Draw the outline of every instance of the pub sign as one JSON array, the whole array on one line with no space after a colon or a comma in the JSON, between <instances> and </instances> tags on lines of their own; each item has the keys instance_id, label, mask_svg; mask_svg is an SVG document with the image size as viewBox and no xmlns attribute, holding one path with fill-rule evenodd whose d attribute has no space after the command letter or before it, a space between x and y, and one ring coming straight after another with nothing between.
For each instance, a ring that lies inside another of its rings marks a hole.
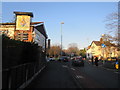
<instances>
[{"instance_id":1,"label":"pub sign","mask_svg":"<svg viewBox=\"0 0 120 90\"><path fill-rule=\"evenodd\" d=\"M29 30L30 28L30 16L24 15L17 15L16 22L16 30Z\"/></svg>"}]
</instances>

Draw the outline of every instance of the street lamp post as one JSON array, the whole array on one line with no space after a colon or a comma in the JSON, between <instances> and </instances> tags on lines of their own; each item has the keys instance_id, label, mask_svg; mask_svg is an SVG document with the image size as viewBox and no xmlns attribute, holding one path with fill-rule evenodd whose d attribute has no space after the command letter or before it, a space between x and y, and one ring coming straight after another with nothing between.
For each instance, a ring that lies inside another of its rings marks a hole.
<instances>
[{"instance_id":1,"label":"street lamp post","mask_svg":"<svg viewBox=\"0 0 120 90\"><path fill-rule=\"evenodd\" d=\"M62 24L64 24L64 22L61 22L61 57L62 55Z\"/></svg>"}]
</instances>

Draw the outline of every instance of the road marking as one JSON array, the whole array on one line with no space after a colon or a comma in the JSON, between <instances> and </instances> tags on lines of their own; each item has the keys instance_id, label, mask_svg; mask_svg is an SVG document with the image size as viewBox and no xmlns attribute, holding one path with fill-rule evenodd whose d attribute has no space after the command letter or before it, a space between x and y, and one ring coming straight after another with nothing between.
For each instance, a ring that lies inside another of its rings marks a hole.
<instances>
[{"instance_id":1,"label":"road marking","mask_svg":"<svg viewBox=\"0 0 120 90\"><path fill-rule=\"evenodd\" d=\"M116 71L114 69L104 68L106 67L101 67L101 68L111 71Z\"/></svg>"},{"instance_id":2,"label":"road marking","mask_svg":"<svg viewBox=\"0 0 120 90\"><path fill-rule=\"evenodd\" d=\"M119 72L115 72L113 73L119 74Z\"/></svg>"},{"instance_id":3,"label":"road marking","mask_svg":"<svg viewBox=\"0 0 120 90\"><path fill-rule=\"evenodd\" d=\"M76 78L82 78L83 79L85 77L78 75L76 75Z\"/></svg>"},{"instance_id":4,"label":"road marking","mask_svg":"<svg viewBox=\"0 0 120 90\"><path fill-rule=\"evenodd\" d=\"M62 65L62 67L67 68L69 66L65 65Z\"/></svg>"},{"instance_id":5,"label":"road marking","mask_svg":"<svg viewBox=\"0 0 120 90\"><path fill-rule=\"evenodd\" d=\"M72 68L70 69L74 70L76 69Z\"/></svg>"},{"instance_id":6,"label":"road marking","mask_svg":"<svg viewBox=\"0 0 120 90\"><path fill-rule=\"evenodd\" d=\"M114 72L114 73L119 74L119 72L114 70L115 69L110 69L103 67L99 67L105 69L106 70Z\"/></svg>"}]
</instances>

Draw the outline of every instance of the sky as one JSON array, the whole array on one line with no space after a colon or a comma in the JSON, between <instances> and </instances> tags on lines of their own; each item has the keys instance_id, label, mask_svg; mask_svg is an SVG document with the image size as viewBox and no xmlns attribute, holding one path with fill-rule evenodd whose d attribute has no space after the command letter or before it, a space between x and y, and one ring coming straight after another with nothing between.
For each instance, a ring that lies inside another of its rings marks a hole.
<instances>
[{"instance_id":1,"label":"sky","mask_svg":"<svg viewBox=\"0 0 120 90\"><path fill-rule=\"evenodd\" d=\"M34 18L33 16L32 22L40 22L40 21L44 22L45 27L48 37L48 39L51 39L51 44L54 45L60 45L61 43L61 22L64 22L64 24L62 24L62 44L64 49L67 49L69 44L74 43L76 43L80 49L83 48L85 48L90 45L92 41L97 41L99 40L101 35L107 33L107 28L105 27L106 21L105 23L106 16L110 15L109 14L117 11L117 2L2 2L2 21L3 23L12 21L14 16L13 12L15 11L26 12L33 12Z\"/></svg>"}]
</instances>

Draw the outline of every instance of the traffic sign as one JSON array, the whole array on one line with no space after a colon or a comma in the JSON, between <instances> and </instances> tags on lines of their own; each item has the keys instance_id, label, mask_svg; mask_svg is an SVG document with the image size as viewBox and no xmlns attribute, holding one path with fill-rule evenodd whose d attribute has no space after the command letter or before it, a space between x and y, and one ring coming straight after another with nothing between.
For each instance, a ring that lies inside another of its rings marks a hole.
<instances>
[{"instance_id":1,"label":"traffic sign","mask_svg":"<svg viewBox=\"0 0 120 90\"><path fill-rule=\"evenodd\" d=\"M102 48L106 47L106 45L105 44L101 44Z\"/></svg>"}]
</instances>

